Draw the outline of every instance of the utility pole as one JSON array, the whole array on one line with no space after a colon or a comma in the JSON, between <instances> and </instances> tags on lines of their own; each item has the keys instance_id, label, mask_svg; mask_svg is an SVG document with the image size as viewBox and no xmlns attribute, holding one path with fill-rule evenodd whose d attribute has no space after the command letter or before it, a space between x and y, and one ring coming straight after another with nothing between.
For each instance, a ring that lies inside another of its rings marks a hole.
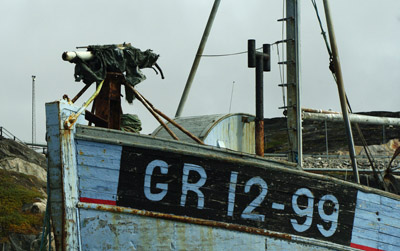
<instances>
[{"instance_id":1,"label":"utility pole","mask_svg":"<svg viewBox=\"0 0 400 251\"><path fill-rule=\"evenodd\" d=\"M32 143L32 147L33 149L35 142L36 144L36 124L35 107L35 82L36 76L32 75Z\"/></svg>"}]
</instances>

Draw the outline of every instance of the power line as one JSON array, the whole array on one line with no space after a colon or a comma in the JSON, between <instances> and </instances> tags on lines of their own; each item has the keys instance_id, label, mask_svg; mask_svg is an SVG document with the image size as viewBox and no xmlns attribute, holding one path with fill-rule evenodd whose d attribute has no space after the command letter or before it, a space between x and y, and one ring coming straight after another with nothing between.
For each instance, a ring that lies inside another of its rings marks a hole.
<instances>
[{"instance_id":1,"label":"power line","mask_svg":"<svg viewBox=\"0 0 400 251\"><path fill-rule=\"evenodd\" d=\"M232 53L224 54L212 54L204 55L200 55L198 56L205 57L218 57L231 56L243 54L248 53L248 51L243 51L241 52ZM257 50L261 50L263 48L261 47L259 48L255 49Z\"/></svg>"},{"instance_id":2,"label":"power line","mask_svg":"<svg viewBox=\"0 0 400 251\"><path fill-rule=\"evenodd\" d=\"M233 81L232 85L231 96L229 109L229 113L231 113L231 108L233 96L234 87L235 81Z\"/></svg>"}]
</instances>

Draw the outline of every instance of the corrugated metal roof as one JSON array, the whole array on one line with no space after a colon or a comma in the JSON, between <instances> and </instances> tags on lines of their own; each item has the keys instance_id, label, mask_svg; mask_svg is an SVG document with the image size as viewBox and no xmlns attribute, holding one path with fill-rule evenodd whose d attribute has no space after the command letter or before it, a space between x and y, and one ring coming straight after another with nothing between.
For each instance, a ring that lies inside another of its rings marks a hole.
<instances>
[{"instance_id":1,"label":"corrugated metal roof","mask_svg":"<svg viewBox=\"0 0 400 251\"><path fill-rule=\"evenodd\" d=\"M193 116L187 117L183 117L175 118L174 121L202 140L204 140L204 132L206 128L210 128L214 125L216 121L220 121L223 117L228 116L225 114L215 114L213 115ZM194 140L189 137L171 124L167 122L167 125L177 136L181 141L187 142L194 143ZM164 128L160 125L151 135L153 136L170 139L172 138ZM233 114L228 114L229 116Z\"/></svg>"}]
</instances>

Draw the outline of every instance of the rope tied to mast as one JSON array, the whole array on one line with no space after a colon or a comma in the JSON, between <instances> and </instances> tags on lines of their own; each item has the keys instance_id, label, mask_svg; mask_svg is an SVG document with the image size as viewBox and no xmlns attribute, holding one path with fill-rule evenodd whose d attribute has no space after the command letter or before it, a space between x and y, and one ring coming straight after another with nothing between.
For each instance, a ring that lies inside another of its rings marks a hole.
<instances>
[{"instance_id":1,"label":"rope tied to mast","mask_svg":"<svg viewBox=\"0 0 400 251\"><path fill-rule=\"evenodd\" d=\"M335 75L336 71L333 60L333 55L327 38L326 33L323 27L316 2L316 0L311 0L313 6L315 10L320 28L321 30L321 34L323 37L327 51L329 55L329 68L334 76L336 82L336 77Z\"/></svg>"}]
</instances>

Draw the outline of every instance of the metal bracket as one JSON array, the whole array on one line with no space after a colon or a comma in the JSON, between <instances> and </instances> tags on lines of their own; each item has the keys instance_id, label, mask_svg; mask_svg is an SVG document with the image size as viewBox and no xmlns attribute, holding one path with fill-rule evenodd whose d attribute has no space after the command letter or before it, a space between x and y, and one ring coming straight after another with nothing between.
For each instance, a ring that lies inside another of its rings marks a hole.
<instances>
[{"instance_id":1,"label":"metal bracket","mask_svg":"<svg viewBox=\"0 0 400 251\"><path fill-rule=\"evenodd\" d=\"M295 83L282 83L284 84L280 84L277 86L284 87L288 87L290 85L294 86L297 84Z\"/></svg>"},{"instance_id":2,"label":"metal bracket","mask_svg":"<svg viewBox=\"0 0 400 251\"><path fill-rule=\"evenodd\" d=\"M290 16L291 17L288 17L276 20L279 22L284 21L294 21L294 17Z\"/></svg>"}]
</instances>

